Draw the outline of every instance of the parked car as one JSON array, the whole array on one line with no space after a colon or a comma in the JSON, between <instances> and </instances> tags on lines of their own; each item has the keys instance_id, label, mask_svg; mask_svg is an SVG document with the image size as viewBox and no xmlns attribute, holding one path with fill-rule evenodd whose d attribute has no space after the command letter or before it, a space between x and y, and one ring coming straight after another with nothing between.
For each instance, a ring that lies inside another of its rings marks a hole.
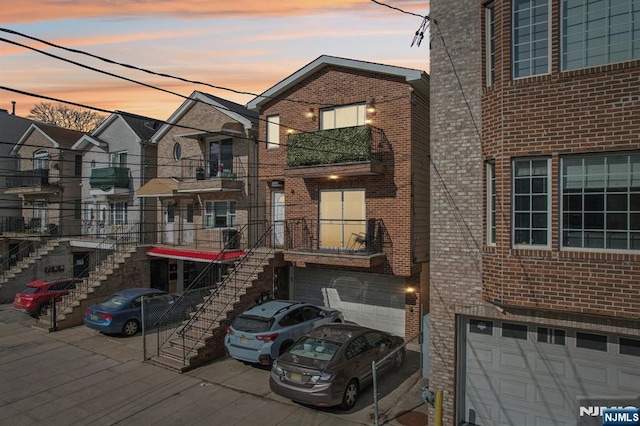
<instances>
[{"instance_id":1,"label":"parked car","mask_svg":"<svg viewBox=\"0 0 640 426\"><path fill-rule=\"evenodd\" d=\"M28 313L33 316L40 316L45 308L47 308L52 300L60 301L63 296L69 294L69 291L75 289L76 285L79 281L72 279L50 281L38 280L28 283L24 289L16 293L13 303L13 307L18 310Z\"/></svg>"},{"instance_id":2,"label":"parked car","mask_svg":"<svg viewBox=\"0 0 640 426\"><path fill-rule=\"evenodd\" d=\"M316 306L312 304L292 301L272 300L256 306L239 315L227 329L227 334L224 341L228 355L238 360L265 365L269 365L292 344L301 336L315 327L327 323L343 322L343 317L340 311L333 309Z\"/></svg>"},{"instance_id":3,"label":"parked car","mask_svg":"<svg viewBox=\"0 0 640 426\"><path fill-rule=\"evenodd\" d=\"M84 317L84 322L86 326L104 333L122 334L126 336L133 336L141 330L142 320L142 306L143 296L145 300L144 309L145 319L144 324L148 327L156 323L161 316L174 302L177 297L162 290L150 288L132 288L117 292L103 302L89 307L86 311Z\"/></svg>"},{"instance_id":4,"label":"parked car","mask_svg":"<svg viewBox=\"0 0 640 426\"><path fill-rule=\"evenodd\" d=\"M273 392L297 402L319 406L340 406L346 410L353 407L361 390L372 383L372 361L382 361L379 369L380 375L394 367L399 368L405 360L405 346L402 338L384 332L353 324L328 324L314 329L302 337L273 363L270 375L270 387Z\"/></svg>"}]
</instances>

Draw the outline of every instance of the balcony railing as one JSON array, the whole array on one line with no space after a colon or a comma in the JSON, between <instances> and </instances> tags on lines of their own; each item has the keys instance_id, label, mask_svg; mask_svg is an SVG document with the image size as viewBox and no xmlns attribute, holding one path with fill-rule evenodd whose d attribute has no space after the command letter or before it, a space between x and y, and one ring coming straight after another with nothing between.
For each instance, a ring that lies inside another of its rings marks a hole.
<instances>
[{"instance_id":1,"label":"balcony railing","mask_svg":"<svg viewBox=\"0 0 640 426\"><path fill-rule=\"evenodd\" d=\"M367 125L296 134L289 136L287 143L287 167L299 167L348 163L377 162L381 160L383 153L390 151L389 144L382 130L371 126Z\"/></svg>"},{"instance_id":2,"label":"balcony railing","mask_svg":"<svg viewBox=\"0 0 640 426\"><path fill-rule=\"evenodd\" d=\"M106 190L113 188L129 188L129 168L119 167L107 167L103 168L92 169L89 182L91 188Z\"/></svg>"},{"instance_id":3,"label":"balcony railing","mask_svg":"<svg viewBox=\"0 0 640 426\"><path fill-rule=\"evenodd\" d=\"M38 186L49 186L49 169L36 169L34 170L24 170L10 173L7 177L7 188L33 187Z\"/></svg>"},{"instance_id":4,"label":"balcony railing","mask_svg":"<svg viewBox=\"0 0 640 426\"><path fill-rule=\"evenodd\" d=\"M318 253L336 253L352 255L369 255L386 252L392 246L382 219L350 220L327 220L300 218L286 220L284 228L285 236L284 240L285 250ZM278 232L277 222L273 232Z\"/></svg>"},{"instance_id":5,"label":"balcony railing","mask_svg":"<svg viewBox=\"0 0 640 426\"><path fill-rule=\"evenodd\" d=\"M214 179L237 180L242 179L246 177L246 173L244 165L240 158L235 157L230 161L218 164L214 164L207 160L202 156L195 156L181 159L181 180L185 181L192 180L205 180Z\"/></svg>"}]
</instances>

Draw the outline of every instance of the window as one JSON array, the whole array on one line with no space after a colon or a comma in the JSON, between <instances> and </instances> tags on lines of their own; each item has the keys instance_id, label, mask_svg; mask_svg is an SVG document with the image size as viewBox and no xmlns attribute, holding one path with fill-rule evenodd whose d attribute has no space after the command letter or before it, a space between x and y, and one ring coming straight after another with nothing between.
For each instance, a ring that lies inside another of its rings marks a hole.
<instances>
[{"instance_id":1,"label":"window","mask_svg":"<svg viewBox=\"0 0 640 426\"><path fill-rule=\"evenodd\" d=\"M181 159L181 147L180 143L176 142L174 145L173 151L173 155L175 160L178 161Z\"/></svg>"},{"instance_id":2,"label":"window","mask_svg":"<svg viewBox=\"0 0 640 426\"><path fill-rule=\"evenodd\" d=\"M345 354L347 359L350 359L363 353L367 350L367 342L364 336L359 336L350 343L346 350Z\"/></svg>"},{"instance_id":3,"label":"window","mask_svg":"<svg viewBox=\"0 0 640 426\"><path fill-rule=\"evenodd\" d=\"M619 348L620 354L636 356L640 356L640 340L635 339L623 338L619 338Z\"/></svg>"},{"instance_id":4,"label":"window","mask_svg":"<svg viewBox=\"0 0 640 426\"><path fill-rule=\"evenodd\" d=\"M77 176L81 176L82 174L82 155L75 155L74 160L74 175Z\"/></svg>"},{"instance_id":5,"label":"window","mask_svg":"<svg viewBox=\"0 0 640 426\"><path fill-rule=\"evenodd\" d=\"M236 210L235 201L216 201L214 202L208 201L205 203L204 222L205 220L204 226L208 228L219 227L233 227L236 223Z\"/></svg>"},{"instance_id":6,"label":"window","mask_svg":"<svg viewBox=\"0 0 640 426\"><path fill-rule=\"evenodd\" d=\"M82 204L81 200L74 200L74 219L79 220L81 219Z\"/></svg>"},{"instance_id":7,"label":"window","mask_svg":"<svg viewBox=\"0 0 640 426\"><path fill-rule=\"evenodd\" d=\"M320 123L320 129L325 130L339 128L358 126L364 125L366 121L366 112L365 103L360 104L336 107L321 110Z\"/></svg>"},{"instance_id":8,"label":"window","mask_svg":"<svg viewBox=\"0 0 640 426\"><path fill-rule=\"evenodd\" d=\"M40 169L44 170L48 170L49 168L49 163L50 157L48 152L46 151L41 150L35 152L34 155L33 169L36 170Z\"/></svg>"},{"instance_id":9,"label":"window","mask_svg":"<svg viewBox=\"0 0 640 426\"><path fill-rule=\"evenodd\" d=\"M549 53L550 49L550 0L514 0L512 14L512 59L513 75L514 79L550 73Z\"/></svg>"},{"instance_id":10,"label":"window","mask_svg":"<svg viewBox=\"0 0 640 426\"><path fill-rule=\"evenodd\" d=\"M493 335L493 321L488 321L476 319L469 319L469 331L473 333L488 335Z\"/></svg>"},{"instance_id":11,"label":"window","mask_svg":"<svg viewBox=\"0 0 640 426\"><path fill-rule=\"evenodd\" d=\"M233 172L233 148L232 139L227 139L223 140L210 142L209 147L209 177L231 177Z\"/></svg>"},{"instance_id":12,"label":"window","mask_svg":"<svg viewBox=\"0 0 640 426\"><path fill-rule=\"evenodd\" d=\"M527 333L528 329L526 325L515 324L509 323L502 323L502 337L516 338L517 339L527 340Z\"/></svg>"},{"instance_id":13,"label":"window","mask_svg":"<svg viewBox=\"0 0 640 426\"><path fill-rule=\"evenodd\" d=\"M113 225L119 225L128 224L127 206L128 207L127 203L120 202L116 203L110 203L110 223Z\"/></svg>"},{"instance_id":14,"label":"window","mask_svg":"<svg viewBox=\"0 0 640 426\"><path fill-rule=\"evenodd\" d=\"M570 70L626 61L640 58L640 6L636 0L562 0L561 35L561 62L562 70Z\"/></svg>"},{"instance_id":15,"label":"window","mask_svg":"<svg viewBox=\"0 0 640 426\"><path fill-rule=\"evenodd\" d=\"M485 39L486 47L485 45L486 75L486 85L491 86L495 80L495 11L494 4L492 3L485 6Z\"/></svg>"},{"instance_id":16,"label":"window","mask_svg":"<svg viewBox=\"0 0 640 426\"><path fill-rule=\"evenodd\" d=\"M175 221L176 204L171 202L167 204L167 223L174 223Z\"/></svg>"},{"instance_id":17,"label":"window","mask_svg":"<svg viewBox=\"0 0 640 426\"><path fill-rule=\"evenodd\" d=\"M538 327L537 332L537 341L540 342L553 344L560 345L565 345L565 338L566 334L564 330L558 329L554 329L543 327Z\"/></svg>"},{"instance_id":18,"label":"window","mask_svg":"<svg viewBox=\"0 0 640 426\"><path fill-rule=\"evenodd\" d=\"M513 242L514 246L532 245L539 246L548 246L550 238L550 196L549 159L523 159L513 161Z\"/></svg>"},{"instance_id":19,"label":"window","mask_svg":"<svg viewBox=\"0 0 640 426\"><path fill-rule=\"evenodd\" d=\"M111 153L111 157L110 159L111 163L111 167L119 167L126 168L127 166L127 153L125 152L119 152L117 153Z\"/></svg>"},{"instance_id":20,"label":"window","mask_svg":"<svg viewBox=\"0 0 640 426\"><path fill-rule=\"evenodd\" d=\"M562 159L562 247L581 248L631 250L640 250L640 153L566 157Z\"/></svg>"},{"instance_id":21,"label":"window","mask_svg":"<svg viewBox=\"0 0 640 426\"><path fill-rule=\"evenodd\" d=\"M273 115L267 117L267 149L280 147L280 119L279 115Z\"/></svg>"},{"instance_id":22,"label":"window","mask_svg":"<svg viewBox=\"0 0 640 426\"><path fill-rule=\"evenodd\" d=\"M607 352L607 336L605 335L592 334L590 333L576 332L576 347L602 351Z\"/></svg>"},{"instance_id":23,"label":"window","mask_svg":"<svg viewBox=\"0 0 640 426\"><path fill-rule=\"evenodd\" d=\"M186 205L186 222L189 223L193 223L194 215L194 205L190 203Z\"/></svg>"},{"instance_id":24,"label":"window","mask_svg":"<svg viewBox=\"0 0 640 426\"><path fill-rule=\"evenodd\" d=\"M319 216L320 220L320 246L325 249L337 250L358 248L358 237L365 236L365 243L367 239L367 228L366 211L365 190L320 190Z\"/></svg>"},{"instance_id":25,"label":"window","mask_svg":"<svg viewBox=\"0 0 640 426\"><path fill-rule=\"evenodd\" d=\"M492 245L496 245L496 192L495 169L495 163L490 161L487 165L487 244Z\"/></svg>"}]
</instances>

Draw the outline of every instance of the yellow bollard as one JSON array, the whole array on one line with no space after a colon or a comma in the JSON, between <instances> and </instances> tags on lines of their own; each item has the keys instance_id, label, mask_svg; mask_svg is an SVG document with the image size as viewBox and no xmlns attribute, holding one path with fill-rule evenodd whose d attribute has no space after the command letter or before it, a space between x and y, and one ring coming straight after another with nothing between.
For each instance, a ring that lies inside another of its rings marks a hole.
<instances>
[{"instance_id":1,"label":"yellow bollard","mask_svg":"<svg viewBox=\"0 0 640 426\"><path fill-rule=\"evenodd\" d=\"M435 400L435 426L442 426L443 424L443 392L442 390L438 390L436 391Z\"/></svg>"}]
</instances>

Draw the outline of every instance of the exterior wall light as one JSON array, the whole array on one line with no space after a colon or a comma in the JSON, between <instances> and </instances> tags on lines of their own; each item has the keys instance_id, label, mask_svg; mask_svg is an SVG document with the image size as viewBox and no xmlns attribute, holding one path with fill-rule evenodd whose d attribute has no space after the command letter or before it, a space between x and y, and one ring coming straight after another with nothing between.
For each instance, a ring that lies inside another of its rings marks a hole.
<instances>
[{"instance_id":1,"label":"exterior wall light","mask_svg":"<svg viewBox=\"0 0 640 426\"><path fill-rule=\"evenodd\" d=\"M376 112L375 100L376 99L372 97L367 108L367 112L373 114Z\"/></svg>"},{"instance_id":2,"label":"exterior wall light","mask_svg":"<svg viewBox=\"0 0 640 426\"><path fill-rule=\"evenodd\" d=\"M309 108L309 109L305 114L307 118L312 119L315 117L314 109L313 108Z\"/></svg>"}]
</instances>

